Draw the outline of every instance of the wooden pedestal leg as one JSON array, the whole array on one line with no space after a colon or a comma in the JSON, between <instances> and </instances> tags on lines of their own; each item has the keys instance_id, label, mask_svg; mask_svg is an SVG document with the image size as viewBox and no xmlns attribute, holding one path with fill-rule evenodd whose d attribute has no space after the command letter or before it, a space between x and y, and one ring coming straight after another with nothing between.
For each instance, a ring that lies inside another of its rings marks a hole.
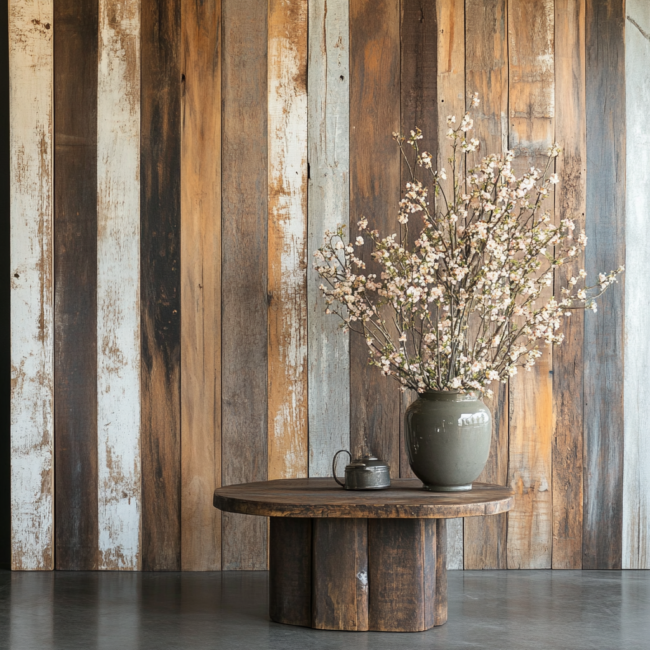
<instances>
[{"instance_id":1,"label":"wooden pedestal leg","mask_svg":"<svg viewBox=\"0 0 650 650\"><path fill-rule=\"evenodd\" d=\"M367 538L368 524L367 519L333 519L323 518L313 520L313 568L312 627L320 629L362 631L368 630L368 542Z\"/></svg>"},{"instance_id":2,"label":"wooden pedestal leg","mask_svg":"<svg viewBox=\"0 0 650 650\"><path fill-rule=\"evenodd\" d=\"M312 519L305 519L272 517L270 521L269 556L269 615L272 620L281 623L311 627L312 554Z\"/></svg>"},{"instance_id":3,"label":"wooden pedestal leg","mask_svg":"<svg viewBox=\"0 0 650 650\"><path fill-rule=\"evenodd\" d=\"M447 544L446 519L437 519L436 521L436 576L435 599L435 626L443 625L447 620Z\"/></svg>"},{"instance_id":4,"label":"wooden pedestal leg","mask_svg":"<svg viewBox=\"0 0 650 650\"><path fill-rule=\"evenodd\" d=\"M435 623L436 565L436 521L431 519L370 519L368 532L369 570L369 626L371 630L415 632L430 629Z\"/></svg>"}]
</instances>

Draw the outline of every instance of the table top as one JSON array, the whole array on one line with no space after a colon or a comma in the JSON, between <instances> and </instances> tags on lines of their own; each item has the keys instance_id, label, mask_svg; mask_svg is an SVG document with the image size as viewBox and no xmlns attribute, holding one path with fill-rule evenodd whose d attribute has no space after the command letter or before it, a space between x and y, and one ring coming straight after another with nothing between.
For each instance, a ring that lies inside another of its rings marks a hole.
<instances>
[{"instance_id":1,"label":"table top","mask_svg":"<svg viewBox=\"0 0 650 650\"><path fill-rule=\"evenodd\" d=\"M331 478L302 478L240 484L215 489L213 505L224 511L244 514L277 517L322 518L451 518L499 514L511 510L514 505L514 492L512 488L475 482L472 490L454 493L432 492L422 489L422 483L416 479L393 479L389 489L361 491L344 490Z\"/></svg>"}]
</instances>

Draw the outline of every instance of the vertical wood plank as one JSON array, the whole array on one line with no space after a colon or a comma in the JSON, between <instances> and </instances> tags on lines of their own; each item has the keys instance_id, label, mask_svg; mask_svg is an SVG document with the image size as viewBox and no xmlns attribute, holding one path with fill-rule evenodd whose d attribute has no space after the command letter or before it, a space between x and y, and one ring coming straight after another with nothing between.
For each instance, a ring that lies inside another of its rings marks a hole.
<instances>
[{"instance_id":1,"label":"vertical wood plank","mask_svg":"<svg viewBox=\"0 0 650 650\"><path fill-rule=\"evenodd\" d=\"M180 0L141 0L142 50L141 109L141 261L142 395L142 561L144 570L180 570L181 539L180 498L181 491L180 408L180 231L181 81L180 61L181 49Z\"/></svg>"},{"instance_id":2,"label":"vertical wood plank","mask_svg":"<svg viewBox=\"0 0 650 650\"><path fill-rule=\"evenodd\" d=\"M330 476L332 459L337 450L350 448L350 377L349 334L342 333L338 319L325 313L325 303L318 288L321 282L312 265L312 253L321 246L326 230L335 230L338 224L349 226L349 97L350 91L349 52L349 0L309 0L308 121L308 237L307 260L309 439L309 476Z\"/></svg>"},{"instance_id":3,"label":"vertical wood plank","mask_svg":"<svg viewBox=\"0 0 650 650\"><path fill-rule=\"evenodd\" d=\"M480 151L468 160L471 165L490 153L501 153L507 148L508 136L507 116L508 88L507 10L505 0L466 0L465 40L466 45L465 68L467 95L479 92L480 104L471 111L474 117L474 136L480 140ZM464 543L464 569L506 569L507 514L490 517L474 517L465 519L463 523ZM508 451L508 386L495 381L491 387L494 393L492 399L483 399L491 412L493 425L490 455L486 466L478 481L505 485L507 481Z\"/></svg>"},{"instance_id":4,"label":"vertical wood plank","mask_svg":"<svg viewBox=\"0 0 650 650\"><path fill-rule=\"evenodd\" d=\"M626 223L625 346L625 382L624 386L625 412L623 518L623 569L649 569L650 565L650 446L647 429L644 383L650 372L650 343L647 336L650 307L650 269L648 251L650 232L647 216L650 212L650 179L646 171L650 168L650 139L646 123L647 107L650 100L650 5L642 0L627 0L626 11L628 17L625 30L626 131L631 134L626 143Z\"/></svg>"},{"instance_id":5,"label":"vertical wood plank","mask_svg":"<svg viewBox=\"0 0 650 650\"><path fill-rule=\"evenodd\" d=\"M99 24L97 198L97 335L98 487L99 569L141 569L141 482L140 437L141 428L140 339L140 1L99 0Z\"/></svg>"},{"instance_id":6,"label":"vertical wood plank","mask_svg":"<svg viewBox=\"0 0 650 650\"><path fill-rule=\"evenodd\" d=\"M307 193L307 0L270 0L268 23L268 154L269 158L268 251L269 312L268 367L268 479L306 477L308 473L307 318L306 269Z\"/></svg>"},{"instance_id":7,"label":"vertical wood plank","mask_svg":"<svg viewBox=\"0 0 650 650\"><path fill-rule=\"evenodd\" d=\"M424 135L420 145L422 151L428 151L436 160L438 147L437 85L437 13L435 0L402 0L401 7L400 41L401 46L400 69L400 98L401 132L406 133L418 126ZM409 465L404 435L404 415L407 408L418 395L413 391L405 391L401 396L399 421L400 431L400 461L399 476L403 478L416 478ZM415 213L409 222L407 234L408 242L412 247L423 226L423 219ZM401 178L400 191L403 192L407 183L411 181L409 171L405 161L401 160Z\"/></svg>"},{"instance_id":8,"label":"vertical wood plank","mask_svg":"<svg viewBox=\"0 0 650 650\"><path fill-rule=\"evenodd\" d=\"M400 80L399 3L392 0L350 0L350 60L351 76L350 99L350 128L351 194L350 207L351 237L356 231L356 224L364 216L368 218L370 228L377 229L384 236L396 232L400 179L400 155L391 135L400 128ZM350 428L352 453L356 456L369 451L390 464L392 476L399 475L399 425L400 395L397 382L381 375L379 369L368 365L367 345L362 336L352 335L350 341L351 376L350 385L351 424ZM370 273L375 266L371 258L371 244L369 240L359 253Z\"/></svg>"},{"instance_id":9,"label":"vertical wood plank","mask_svg":"<svg viewBox=\"0 0 650 650\"><path fill-rule=\"evenodd\" d=\"M267 474L267 228L268 166L267 143L267 4L265 0L223 0L224 39L223 43L222 188L222 478L225 485L267 479ZM266 569L267 524L262 518L226 513L222 517L222 569Z\"/></svg>"},{"instance_id":10,"label":"vertical wood plank","mask_svg":"<svg viewBox=\"0 0 650 650\"><path fill-rule=\"evenodd\" d=\"M583 569L620 569L622 557L623 463L624 419L623 414L624 362L624 290L625 276L599 300L597 314L586 314L584 336L584 448ZM588 216L586 231L589 241L585 254L588 278L595 281L599 272L608 271L625 262L625 21L624 3L619 0L586 0L586 48L587 212Z\"/></svg>"},{"instance_id":11,"label":"vertical wood plank","mask_svg":"<svg viewBox=\"0 0 650 650\"><path fill-rule=\"evenodd\" d=\"M11 471L12 569L52 569L54 560L53 429L53 261L52 257L53 105L53 8L51 0L15 0L9 3L10 133L11 275L11 378L12 383L11 424Z\"/></svg>"},{"instance_id":12,"label":"vertical wood plank","mask_svg":"<svg viewBox=\"0 0 650 650\"><path fill-rule=\"evenodd\" d=\"M582 565L582 508L583 498L582 481L583 433L583 351L584 313L576 309L563 325L564 342L553 349L553 385L554 419L552 498L553 506L553 538L552 569L580 569ZM560 178L555 203L557 219L574 219L578 231L585 230L586 172L585 74L585 0L555 0L555 72L556 94L560 99L556 103L555 140L561 144L563 152L556 162L556 171ZM560 295L561 288L569 286L569 280L584 267L584 254L571 263L558 268L555 277L555 295Z\"/></svg>"},{"instance_id":13,"label":"vertical wood plank","mask_svg":"<svg viewBox=\"0 0 650 650\"><path fill-rule=\"evenodd\" d=\"M448 616L448 602L447 589L448 585L447 572L447 520L443 519L436 519L436 568L435 599L435 608L434 625L437 626L443 625L447 620Z\"/></svg>"},{"instance_id":14,"label":"vertical wood plank","mask_svg":"<svg viewBox=\"0 0 650 650\"><path fill-rule=\"evenodd\" d=\"M508 515L507 559L508 568L550 568L552 548L552 519L551 464L553 429L552 396L552 358L550 349L544 347L535 367L529 372L522 371L510 380L509 481L516 494L517 508ZM544 167L546 152L554 137L554 0L532 3L525 0L513 0L508 5L509 71L509 144L517 157L513 164L518 174L533 166Z\"/></svg>"},{"instance_id":15,"label":"vertical wood plank","mask_svg":"<svg viewBox=\"0 0 650 650\"><path fill-rule=\"evenodd\" d=\"M97 304L96 299L97 263L97 144L98 0L57 0L54 4L55 39L54 44L54 121L55 210L54 248L55 298L54 310L55 430L56 568L62 570L93 570L97 568L98 531L97 450Z\"/></svg>"},{"instance_id":16,"label":"vertical wood plank","mask_svg":"<svg viewBox=\"0 0 650 650\"><path fill-rule=\"evenodd\" d=\"M221 485L221 109L221 54L222 39L221 0L201 3L186 2L182 4L182 59L181 206L181 534L181 568L188 571L221 570L221 512L212 506L211 496L215 488Z\"/></svg>"},{"instance_id":17,"label":"vertical wood plank","mask_svg":"<svg viewBox=\"0 0 650 650\"><path fill-rule=\"evenodd\" d=\"M438 134L437 163L438 169L450 167L448 162L451 152L446 134L448 130L447 116L455 115L459 120L465 111L465 0L438 0L436 4L437 8L437 106ZM447 568L452 569L463 569L463 518L449 519L446 525L447 535Z\"/></svg>"}]
</instances>

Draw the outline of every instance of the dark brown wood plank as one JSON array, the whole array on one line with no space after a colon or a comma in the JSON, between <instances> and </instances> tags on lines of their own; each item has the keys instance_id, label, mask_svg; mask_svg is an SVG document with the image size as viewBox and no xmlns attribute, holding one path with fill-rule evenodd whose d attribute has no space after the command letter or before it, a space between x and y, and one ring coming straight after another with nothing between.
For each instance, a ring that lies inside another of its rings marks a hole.
<instances>
[{"instance_id":1,"label":"dark brown wood plank","mask_svg":"<svg viewBox=\"0 0 650 650\"><path fill-rule=\"evenodd\" d=\"M54 7L56 34L54 41L54 142L55 187L54 238L55 301L54 311L55 415L55 567L61 570L97 570L98 537L97 446L97 355L96 351L97 285L97 124L98 0L56 0Z\"/></svg>"},{"instance_id":2,"label":"dark brown wood plank","mask_svg":"<svg viewBox=\"0 0 650 650\"><path fill-rule=\"evenodd\" d=\"M564 342L553 350L553 389L554 411L553 464L552 486L553 492L553 542L552 569L582 569L583 483L583 410L584 390L583 357L584 312L576 309L563 324ZM555 199L557 219L574 219L578 231L585 230L586 192L585 54L585 0L556 0L555 5L555 77L557 98L555 135L564 150L556 162L556 171L560 179ZM584 254L579 254L574 261L557 269L555 277L555 294L560 296L561 288L570 286L568 281L584 267Z\"/></svg>"},{"instance_id":3,"label":"dark brown wood plank","mask_svg":"<svg viewBox=\"0 0 650 650\"><path fill-rule=\"evenodd\" d=\"M141 53L142 59L141 88L141 295L142 359L141 363L142 401L141 458L142 466L142 558L144 570L180 570L180 224L180 90L180 42L180 0L143 0L141 7Z\"/></svg>"},{"instance_id":4,"label":"dark brown wood plank","mask_svg":"<svg viewBox=\"0 0 650 650\"><path fill-rule=\"evenodd\" d=\"M368 521L369 609L369 628L378 631L422 631L433 627L435 618L436 536L436 522L432 520L409 519L405 520L383 519L372 519Z\"/></svg>"},{"instance_id":5,"label":"dark brown wood plank","mask_svg":"<svg viewBox=\"0 0 650 650\"><path fill-rule=\"evenodd\" d=\"M470 165L489 154L503 152L507 147L508 65L507 42L507 15L506 0L466 0L465 40L466 46L465 68L467 96L478 91L480 99L478 107L471 109L474 120L474 136L480 140L480 151L470 159ZM505 514L496 517L476 518L464 522L464 569L499 569L506 568L507 559L506 555L507 519ZM483 400L491 411L493 427L490 454L485 468L478 481L505 485L507 481L508 459L508 386L495 381L491 386L494 396Z\"/></svg>"},{"instance_id":6,"label":"dark brown wood plank","mask_svg":"<svg viewBox=\"0 0 650 650\"><path fill-rule=\"evenodd\" d=\"M400 156L391 134L400 129L400 26L399 3L392 0L350 0L350 234L356 233L356 225L363 216L368 218L370 228L377 228L383 237L395 232L398 225L396 218L400 193ZM364 338L353 333L350 340L351 380L351 449L354 457L370 451L389 463L393 477L399 476L399 431L400 395L396 381L381 376L379 369L368 365L368 349ZM370 257L371 245L367 242L361 254L370 273L374 268Z\"/></svg>"},{"instance_id":7,"label":"dark brown wood plank","mask_svg":"<svg viewBox=\"0 0 650 650\"><path fill-rule=\"evenodd\" d=\"M584 450L583 569L621 569L622 555L623 432L624 277L600 299L597 314L585 314L584 345ZM586 232L589 240L585 255L585 267L589 279L596 281L599 272L607 272L625 262L625 23L624 3L619 0L586 0L586 93L587 211Z\"/></svg>"},{"instance_id":8,"label":"dark brown wood plank","mask_svg":"<svg viewBox=\"0 0 650 650\"><path fill-rule=\"evenodd\" d=\"M222 5L224 32L223 46L222 183L222 481L225 485L267 478L267 445L267 196L267 2L263 0L224 0ZM224 514L222 525L222 545L223 569L266 569L266 524L264 520Z\"/></svg>"},{"instance_id":9,"label":"dark brown wood plank","mask_svg":"<svg viewBox=\"0 0 650 650\"><path fill-rule=\"evenodd\" d=\"M437 493L423 490L421 481L414 479L394 479L390 488L381 490L345 490L336 485L333 479L323 478L285 479L229 486L215 490L213 502L214 506L224 511L253 515L277 517L390 518L449 518L499 514L510 510L514 506L513 488L476 483L471 491L450 493Z\"/></svg>"},{"instance_id":10,"label":"dark brown wood plank","mask_svg":"<svg viewBox=\"0 0 650 650\"><path fill-rule=\"evenodd\" d=\"M436 582L435 605L435 620L434 625L438 626L442 625L447 621L448 611L447 582L447 532L445 519L436 519L437 528L436 533Z\"/></svg>"},{"instance_id":11,"label":"dark brown wood plank","mask_svg":"<svg viewBox=\"0 0 650 650\"><path fill-rule=\"evenodd\" d=\"M269 615L272 620L281 623L305 626L311 626L312 594L312 519L293 519L273 517L270 519L269 538Z\"/></svg>"},{"instance_id":12,"label":"dark brown wood plank","mask_svg":"<svg viewBox=\"0 0 650 650\"><path fill-rule=\"evenodd\" d=\"M435 161L437 154L438 118L437 109L437 13L435 0L403 0L401 6L400 41L401 45L400 110L401 132L406 133L418 126L422 132L424 137L420 142L421 150L429 152ZM399 476L403 478L415 478L409 466L408 457L404 442L404 413L416 396L415 391L405 391L400 401L400 461ZM422 227L424 221L417 215L412 215L408 228L404 233L408 242L412 247ZM408 167L403 160L400 161L401 189L403 193L407 182L411 180Z\"/></svg>"},{"instance_id":13,"label":"dark brown wood plank","mask_svg":"<svg viewBox=\"0 0 650 650\"><path fill-rule=\"evenodd\" d=\"M312 627L319 629L362 631L368 630L368 522L364 519L314 519L313 524L313 565Z\"/></svg>"}]
</instances>

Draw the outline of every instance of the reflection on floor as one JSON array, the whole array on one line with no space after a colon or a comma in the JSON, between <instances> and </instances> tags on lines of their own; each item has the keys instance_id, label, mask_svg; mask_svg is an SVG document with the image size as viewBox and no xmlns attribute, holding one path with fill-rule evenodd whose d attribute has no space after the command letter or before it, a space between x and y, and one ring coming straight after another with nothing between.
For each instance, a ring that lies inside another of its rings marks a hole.
<instances>
[{"instance_id":1,"label":"reflection on floor","mask_svg":"<svg viewBox=\"0 0 650 650\"><path fill-rule=\"evenodd\" d=\"M198 573L11 573L3 570L0 574L0 648L10 650L92 650L179 649L268 650L398 650L474 648L483 650L584 649L650 649L650 571L501 571L454 571L449 573L449 623L424 633L402 634L327 632L270 623L267 613L268 574L260 572Z\"/></svg>"}]
</instances>

